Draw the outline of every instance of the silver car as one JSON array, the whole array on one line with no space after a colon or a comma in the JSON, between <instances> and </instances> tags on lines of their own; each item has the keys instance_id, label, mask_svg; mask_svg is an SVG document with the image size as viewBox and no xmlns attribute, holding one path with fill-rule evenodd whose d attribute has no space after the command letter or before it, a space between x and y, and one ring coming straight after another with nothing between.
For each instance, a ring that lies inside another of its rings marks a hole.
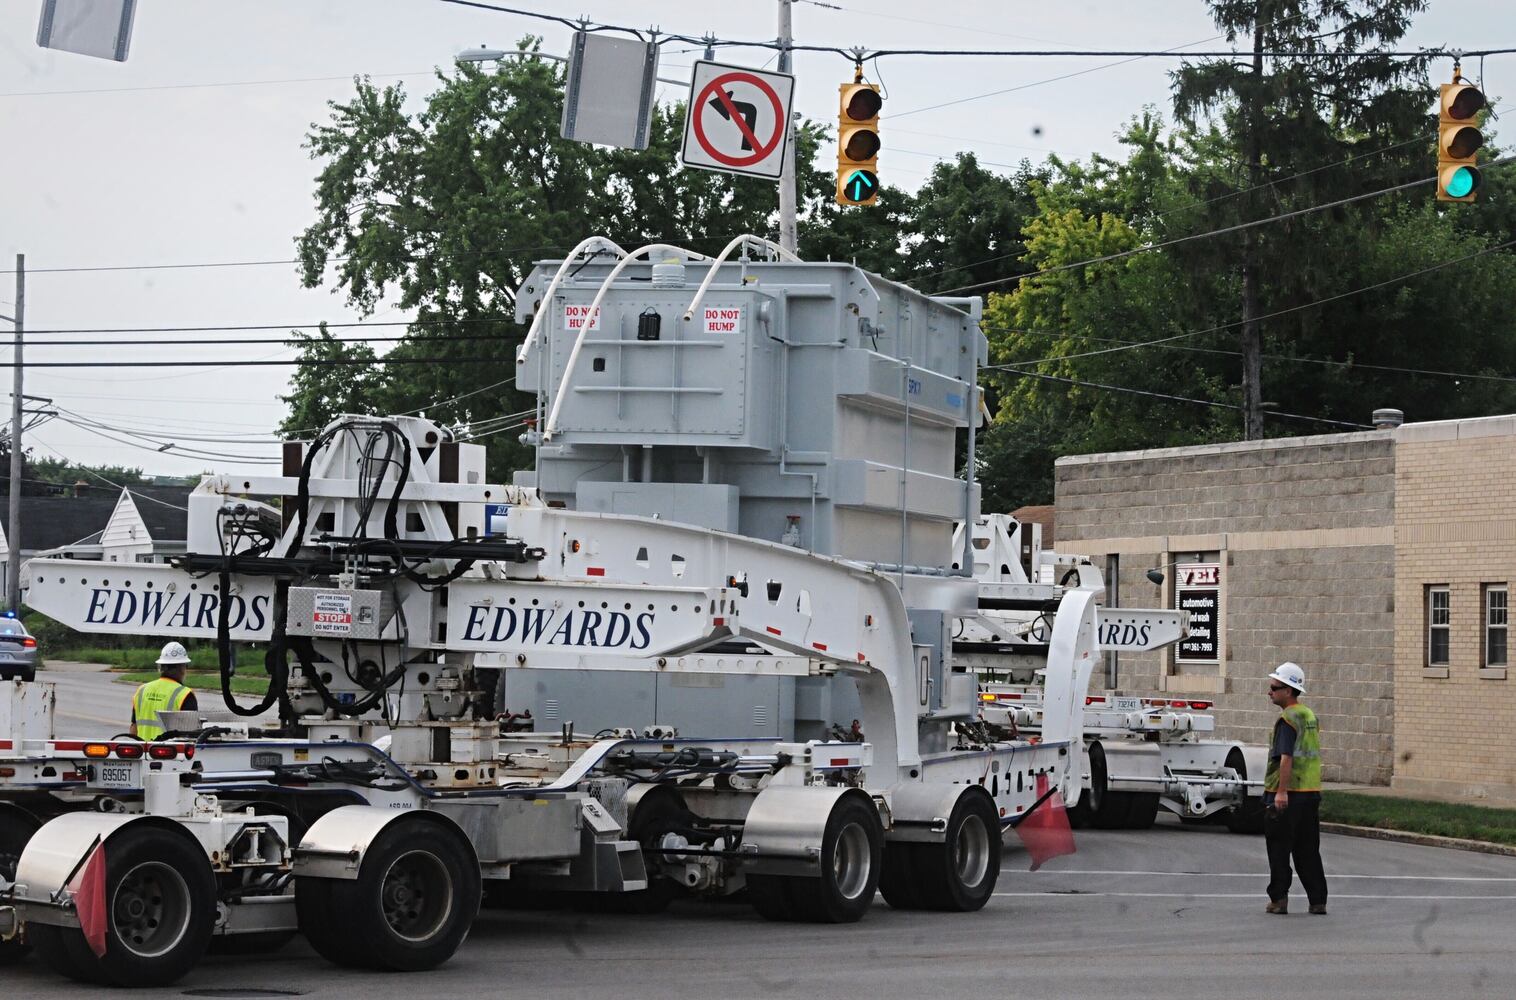
<instances>
[{"instance_id":1,"label":"silver car","mask_svg":"<svg viewBox=\"0 0 1516 1000\"><path fill-rule=\"evenodd\" d=\"M12 617L0 617L0 680L19 678L26 681L34 681L38 660L38 644L36 638L30 635L21 621Z\"/></svg>"}]
</instances>

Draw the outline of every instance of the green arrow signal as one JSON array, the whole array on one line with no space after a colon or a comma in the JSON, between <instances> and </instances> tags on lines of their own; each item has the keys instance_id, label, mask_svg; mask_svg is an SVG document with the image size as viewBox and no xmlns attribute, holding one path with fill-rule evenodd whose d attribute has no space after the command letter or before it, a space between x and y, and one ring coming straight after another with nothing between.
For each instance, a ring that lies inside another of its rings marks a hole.
<instances>
[{"instance_id":1,"label":"green arrow signal","mask_svg":"<svg viewBox=\"0 0 1516 1000\"><path fill-rule=\"evenodd\" d=\"M849 199L855 202L860 202L868 198L877 184L877 178L868 171L859 169L854 171L849 177L844 187Z\"/></svg>"}]
</instances>

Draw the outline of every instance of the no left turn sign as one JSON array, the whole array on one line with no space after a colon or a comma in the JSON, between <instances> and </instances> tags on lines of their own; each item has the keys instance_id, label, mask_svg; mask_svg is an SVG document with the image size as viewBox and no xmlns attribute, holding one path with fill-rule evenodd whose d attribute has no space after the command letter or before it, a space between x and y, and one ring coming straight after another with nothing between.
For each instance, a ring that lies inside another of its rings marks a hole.
<instances>
[{"instance_id":1,"label":"no left turn sign","mask_svg":"<svg viewBox=\"0 0 1516 1000\"><path fill-rule=\"evenodd\" d=\"M680 162L692 167L777 179L781 174L786 150L794 79L793 75L762 71L701 60L695 63Z\"/></svg>"}]
</instances>

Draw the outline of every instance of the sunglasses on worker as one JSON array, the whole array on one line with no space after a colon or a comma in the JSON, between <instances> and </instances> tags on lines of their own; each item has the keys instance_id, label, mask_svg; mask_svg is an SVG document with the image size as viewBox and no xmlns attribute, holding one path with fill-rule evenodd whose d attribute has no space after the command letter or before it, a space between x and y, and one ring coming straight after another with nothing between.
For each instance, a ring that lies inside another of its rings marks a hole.
<instances>
[{"instance_id":1,"label":"sunglasses on worker","mask_svg":"<svg viewBox=\"0 0 1516 1000\"><path fill-rule=\"evenodd\" d=\"M1290 689L1288 685L1280 684L1275 683L1269 686L1269 691L1275 691L1288 690Z\"/></svg>"}]
</instances>

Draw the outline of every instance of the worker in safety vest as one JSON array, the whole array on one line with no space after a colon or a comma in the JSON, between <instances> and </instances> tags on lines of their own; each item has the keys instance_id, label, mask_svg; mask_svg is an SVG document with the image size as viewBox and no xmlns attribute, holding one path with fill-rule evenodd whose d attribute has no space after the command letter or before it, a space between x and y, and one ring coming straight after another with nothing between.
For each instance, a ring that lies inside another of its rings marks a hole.
<instances>
[{"instance_id":1,"label":"worker in safety vest","mask_svg":"<svg viewBox=\"0 0 1516 1000\"><path fill-rule=\"evenodd\" d=\"M157 662L160 675L158 679L139 685L133 697L130 733L143 740L155 740L165 732L157 713L161 711L191 711L198 708L194 692L184 683L187 668L191 661L185 648L180 642L170 642L163 647Z\"/></svg>"},{"instance_id":2,"label":"worker in safety vest","mask_svg":"<svg viewBox=\"0 0 1516 1000\"><path fill-rule=\"evenodd\" d=\"M1267 914L1286 914L1291 878L1291 859L1309 900L1309 913L1326 915L1327 885L1320 853L1319 815L1322 784L1318 721L1312 710L1297 700L1306 691L1303 668L1292 662L1284 662L1270 674L1269 698L1282 714L1275 723L1264 781L1265 837L1271 875L1268 890Z\"/></svg>"}]
</instances>

